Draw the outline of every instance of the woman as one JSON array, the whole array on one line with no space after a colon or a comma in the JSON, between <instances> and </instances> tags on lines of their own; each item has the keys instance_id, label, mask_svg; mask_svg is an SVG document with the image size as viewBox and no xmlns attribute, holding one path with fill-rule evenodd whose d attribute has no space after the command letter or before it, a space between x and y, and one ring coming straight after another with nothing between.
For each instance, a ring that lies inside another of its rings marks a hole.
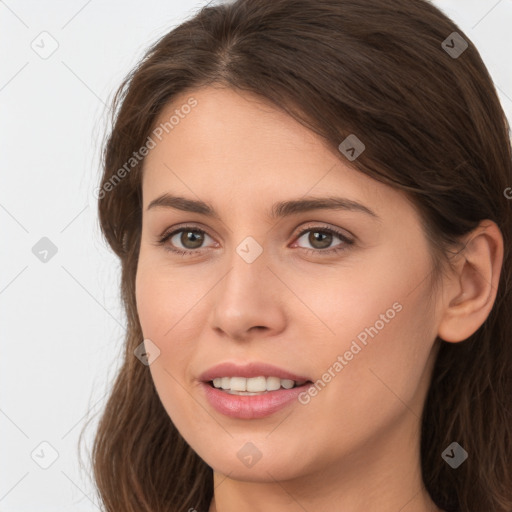
<instances>
[{"instance_id":1,"label":"woman","mask_svg":"<svg viewBox=\"0 0 512 512\"><path fill-rule=\"evenodd\" d=\"M232 4L205 8L158 41L120 87L114 101L113 126L104 149L104 171L98 195L101 230L122 264L122 294L128 320L124 360L98 428L93 451L94 474L105 510L112 511L399 511L512 512L512 397L511 205L505 192L512 184L512 164L508 125L489 74L470 39L440 11L424 0L239 0Z\"/></svg>"}]
</instances>

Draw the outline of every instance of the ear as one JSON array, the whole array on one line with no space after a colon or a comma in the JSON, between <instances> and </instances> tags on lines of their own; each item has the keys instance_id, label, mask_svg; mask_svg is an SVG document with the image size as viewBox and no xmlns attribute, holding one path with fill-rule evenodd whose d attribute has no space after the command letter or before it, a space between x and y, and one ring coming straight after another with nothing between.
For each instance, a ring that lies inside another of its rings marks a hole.
<instances>
[{"instance_id":1,"label":"ear","mask_svg":"<svg viewBox=\"0 0 512 512\"><path fill-rule=\"evenodd\" d=\"M447 342L457 342L464 341L475 332L486 320L494 304L497 292L503 259L503 239L502 234L496 223L489 220L484 220L462 241L467 244L458 256L455 273L450 276L450 281L443 286L443 301L444 305L438 330L438 337Z\"/></svg>"}]
</instances>

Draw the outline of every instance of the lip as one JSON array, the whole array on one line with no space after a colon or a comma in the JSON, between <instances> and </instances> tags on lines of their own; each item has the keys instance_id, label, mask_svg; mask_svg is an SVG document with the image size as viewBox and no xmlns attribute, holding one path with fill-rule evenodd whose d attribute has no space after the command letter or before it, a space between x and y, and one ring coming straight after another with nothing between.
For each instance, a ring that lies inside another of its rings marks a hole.
<instances>
[{"instance_id":1,"label":"lip","mask_svg":"<svg viewBox=\"0 0 512 512\"><path fill-rule=\"evenodd\" d=\"M303 385L290 389L280 389L275 391L271 391L258 395L233 395L225 392L213 387L207 382L201 382L201 387L207 400L215 410L229 417L241 419L252 419L263 418L270 415L295 402L298 406L298 395L306 390L313 383L309 382Z\"/></svg>"},{"instance_id":2,"label":"lip","mask_svg":"<svg viewBox=\"0 0 512 512\"><path fill-rule=\"evenodd\" d=\"M267 363L253 362L241 365L230 362L225 362L214 366L202 373L198 379L206 399L215 410L227 416L240 419L254 419L261 418L271 415L294 402L298 402L298 395L304 391L313 383L309 377L299 375ZM291 389L282 389L266 392L259 395L236 395L228 393L213 387L209 382L218 377L241 377L250 378L260 376L273 376L282 379L288 379L300 382L307 381L304 385L295 387Z\"/></svg>"},{"instance_id":3,"label":"lip","mask_svg":"<svg viewBox=\"0 0 512 512\"><path fill-rule=\"evenodd\" d=\"M214 366L202 373L197 379L203 382L208 382L218 377L242 377L249 378L261 376L269 377L274 376L283 379L288 379L300 382L303 381L312 381L309 377L295 374L286 370L270 364L257 362L252 362L247 364L241 365L229 362L225 362Z\"/></svg>"}]
</instances>

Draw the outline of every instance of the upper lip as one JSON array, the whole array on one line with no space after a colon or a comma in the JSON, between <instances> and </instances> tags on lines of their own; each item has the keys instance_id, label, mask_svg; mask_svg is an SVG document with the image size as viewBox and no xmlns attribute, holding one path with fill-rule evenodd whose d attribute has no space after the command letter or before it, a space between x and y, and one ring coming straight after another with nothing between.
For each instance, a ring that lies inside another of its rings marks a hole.
<instances>
[{"instance_id":1,"label":"upper lip","mask_svg":"<svg viewBox=\"0 0 512 512\"><path fill-rule=\"evenodd\" d=\"M205 371L199 376L199 380L205 382L211 381L215 378L222 377L243 377L248 378L262 376L273 376L282 379L289 379L299 382L311 380L307 377L298 375L286 370L267 363L257 362L252 362L245 364L237 364L230 362L223 362L212 367Z\"/></svg>"}]
</instances>

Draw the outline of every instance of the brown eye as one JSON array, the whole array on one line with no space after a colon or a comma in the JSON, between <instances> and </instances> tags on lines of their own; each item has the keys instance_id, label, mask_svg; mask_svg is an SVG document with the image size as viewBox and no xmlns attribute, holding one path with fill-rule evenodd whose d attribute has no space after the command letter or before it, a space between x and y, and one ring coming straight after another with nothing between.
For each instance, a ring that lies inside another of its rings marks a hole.
<instances>
[{"instance_id":1,"label":"brown eye","mask_svg":"<svg viewBox=\"0 0 512 512\"><path fill-rule=\"evenodd\" d=\"M319 249L324 249L329 247L332 242L333 236L332 234L320 231L315 231L311 230L308 237L308 241L314 248Z\"/></svg>"},{"instance_id":2,"label":"brown eye","mask_svg":"<svg viewBox=\"0 0 512 512\"><path fill-rule=\"evenodd\" d=\"M179 236L179 242L183 245L185 249L190 249L192 250L200 248L204 240L204 233L197 230L186 229L177 233Z\"/></svg>"},{"instance_id":3,"label":"brown eye","mask_svg":"<svg viewBox=\"0 0 512 512\"><path fill-rule=\"evenodd\" d=\"M189 254L192 255L201 250L205 241L205 237L210 238L203 230L195 227L183 227L179 229L163 235L158 241L158 245L162 245L166 250L183 255Z\"/></svg>"},{"instance_id":4,"label":"brown eye","mask_svg":"<svg viewBox=\"0 0 512 512\"><path fill-rule=\"evenodd\" d=\"M306 238L306 242L313 248L311 249L300 245L298 246L315 253L328 253L340 251L345 249L354 242L344 235L329 228L325 228L313 227L302 231L297 239L298 241L302 238ZM333 246L332 245L333 241L337 238L341 242Z\"/></svg>"}]
</instances>

